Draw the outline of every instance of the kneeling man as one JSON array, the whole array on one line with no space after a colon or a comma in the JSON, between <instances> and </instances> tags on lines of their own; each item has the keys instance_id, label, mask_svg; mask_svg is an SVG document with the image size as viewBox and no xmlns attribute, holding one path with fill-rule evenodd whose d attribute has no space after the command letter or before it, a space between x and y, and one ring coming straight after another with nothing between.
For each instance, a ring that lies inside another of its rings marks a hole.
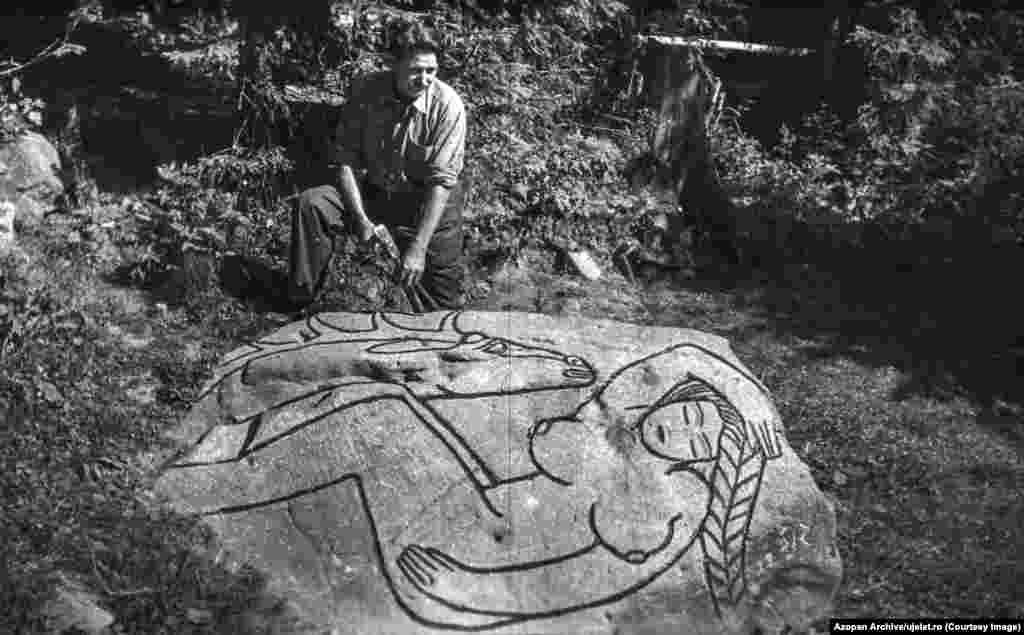
<instances>
[{"instance_id":1,"label":"kneeling man","mask_svg":"<svg viewBox=\"0 0 1024 635\"><path fill-rule=\"evenodd\" d=\"M400 250L399 278L415 309L419 303L428 308L460 308L462 301L462 194L458 180L463 167L466 130L466 116L463 102L451 87L437 78L439 43L436 33L421 24L412 22L401 25L391 36L392 70L354 80L350 97L343 108L337 136L338 186L321 186L304 191L293 214L290 256L289 291L292 301L301 306L312 302L321 288L333 253L333 238L347 229L364 241L372 239L374 223L386 225Z\"/></svg>"}]
</instances>

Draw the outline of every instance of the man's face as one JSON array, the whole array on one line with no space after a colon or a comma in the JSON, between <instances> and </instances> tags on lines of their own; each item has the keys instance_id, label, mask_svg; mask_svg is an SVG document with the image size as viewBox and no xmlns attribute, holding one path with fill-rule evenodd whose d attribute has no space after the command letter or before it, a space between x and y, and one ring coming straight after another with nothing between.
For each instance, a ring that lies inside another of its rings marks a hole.
<instances>
[{"instance_id":1,"label":"man's face","mask_svg":"<svg viewBox=\"0 0 1024 635\"><path fill-rule=\"evenodd\" d=\"M395 68L396 76L396 88L401 96L410 100L419 97L436 77L437 69L437 61L435 53L416 53L398 62Z\"/></svg>"}]
</instances>

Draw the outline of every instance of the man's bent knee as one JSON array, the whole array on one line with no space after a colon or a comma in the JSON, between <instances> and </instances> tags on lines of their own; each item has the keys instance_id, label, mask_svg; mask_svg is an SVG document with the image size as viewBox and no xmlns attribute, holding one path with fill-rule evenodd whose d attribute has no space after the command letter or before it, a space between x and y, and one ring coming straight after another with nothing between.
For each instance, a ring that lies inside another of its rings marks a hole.
<instances>
[{"instance_id":1,"label":"man's bent knee","mask_svg":"<svg viewBox=\"0 0 1024 635\"><path fill-rule=\"evenodd\" d=\"M306 189L299 195L299 208L320 207L326 202L335 199L339 198L337 191L333 186L327 185L323 185Z\"/></svg>"}]
</instances>

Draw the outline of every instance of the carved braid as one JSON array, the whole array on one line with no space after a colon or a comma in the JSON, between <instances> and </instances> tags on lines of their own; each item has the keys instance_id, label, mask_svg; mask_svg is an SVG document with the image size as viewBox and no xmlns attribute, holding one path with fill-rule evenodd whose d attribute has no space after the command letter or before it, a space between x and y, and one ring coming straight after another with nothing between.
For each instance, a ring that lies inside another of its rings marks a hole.
<instances>
[{"instance_id":1,"label":"carved braid","mask_svg":"<svg viewBox=\"0 0 1024 635\"><path fill-rule=\"evenodd\" d=\"M745 543L764 470L766 457L755 440L741 427L727 426L720 437L718 458L710 476L711 501L701 531L700 538L704 553L705 575L716 611L721 613L722 607L736 605L746 591L745 560Z\"/></svg>"}]
</instances>

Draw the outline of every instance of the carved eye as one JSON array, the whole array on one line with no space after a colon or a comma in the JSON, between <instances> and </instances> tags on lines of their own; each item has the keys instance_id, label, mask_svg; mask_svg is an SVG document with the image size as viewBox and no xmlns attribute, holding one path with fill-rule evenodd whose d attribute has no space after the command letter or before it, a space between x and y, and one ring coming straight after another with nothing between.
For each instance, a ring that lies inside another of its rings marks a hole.
<instances>
[{"instance_id":1,"label":"carved eye","mask_svg":"<svg viewBox=\"0 0 1024 635\"><path fill-rule=\"evenodd\" d=\"M483 348L484 351L495 356L503 356L508 355L510 348L506 342L496 339Z\"/></svg>"},{"instance_id":2,"label":"carved eye","mask_svg":"<svg viewBox=\"0 0 1024 635\"><path fill-rule=\"evenodd\" d=\"M472 332L474 333L469 333L463 336L462 341L467 344L478 344L488 339L484 334L476 332Z\"/></svg>"}]
</instances>

